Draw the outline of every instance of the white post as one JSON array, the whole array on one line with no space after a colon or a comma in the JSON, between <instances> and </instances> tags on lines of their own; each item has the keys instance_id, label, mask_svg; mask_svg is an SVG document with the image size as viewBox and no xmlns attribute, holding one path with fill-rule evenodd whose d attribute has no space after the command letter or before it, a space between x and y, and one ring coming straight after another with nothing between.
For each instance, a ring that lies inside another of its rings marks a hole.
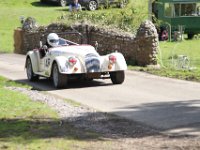
<instances>
[{"instance_id":1,"label":"white post","mask_svg":"<svg viewBox=\"0 0 200 150\"><path fill-rule=\"evenodd\" d=\"M149 16L148 14L149 17L148 17L151 22L152 20L152 0L149 0L148 5L148 12Z\"/></svg>"}]
</instances>

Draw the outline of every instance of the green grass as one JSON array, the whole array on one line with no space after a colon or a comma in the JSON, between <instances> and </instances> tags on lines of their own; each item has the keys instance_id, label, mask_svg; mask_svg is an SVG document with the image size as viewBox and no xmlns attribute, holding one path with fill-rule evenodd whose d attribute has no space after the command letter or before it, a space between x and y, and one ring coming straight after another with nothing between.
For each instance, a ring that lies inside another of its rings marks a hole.
<instances>
[{"instance_id":1,"label":"green grass","mask_svg":"<svg viewBox=\"0 0 200 150\"><path fill-rule=\"evenodd\" d=\"M159 56L159 60L162 60L161 64L163 63L164 66L169 66L171 62L171 59L169 58L175 58L179 55L186 55L190 60L190 66L193 67L200 68L200 46L199 44L200 40L196 40L194 39L192 40L185 40L181 42L160 42L160 51L158 55Z\"/></svg>"},{"instance_id":2,"label":"green grass","mask_svg":"<svg viewBox=\"0 0 200 150\"><path fill-rule=\"evenodd\" d=\"M13 39L14 29L21 26L19 18L20 18L20 16L28 17L30 16L35 18L39 25L45 25L56 21L58 17L62 15L62 13L67 11L67 8L64 9L64 8L52 5L41 5L38 0L19 0L21 1L15 0L10 0L8 1L0 0L0 52L13 52L13 43L14 45Z\"/></svg>"},{"instance_id":3,"label":"green grass","mask_svg":"<svg viewBox=\"0 0 200 150\"><path fill-rule=\"evenodd\" d=\"M4 78L0 77L0 149L7 147L12 149L12 148L16 149L18 144L20 149L21 145L21 144L34 141L35 137L37 139L38 134L32 135L31 133L32 127L35 131L33 132L39 131L43 131L43 129L48 130L48 124L41 124L37 125L38 122L41 121L51 120L55 122L58 122L58 117L56 112L52 110L47 106L38 102L34 102L29 99L26 95L21 94L17 92L11 91L5 88L5 86L18 86L26 88L28 87L26 86L12 82L9 81Z\"/></svg>"},{"instance_id":4,"label":"green grass","mask_svg":"<svg viewBox=\"0 0 200 150\"><path fill-rule=\"evenodd\" d=\"M63 21L66 23L69 22L74 22L78 20L89 20L94 23L109 25L113 25L123 29L128 30L132 28L136 29L139 25L142 20L147 17L147 0L145 0L141 4L140 0L132 1L129 6L125 9L119 9L115 8L111 9L100 9L94 12L88 11L82 11L80 15L72 18L70 21L71 13L68 12L68 7L64 8L57 6L52 5L54 4L42 4L37 0L10 0L8 1L0 0L0 52L13 52L14 47L13 46L14 42L13 41L13 37L14 29L21 26L19 18L21 16L28 17L30 16L35 18L39 25L47 25L53 22L56 22L61 15L67 15L67 19ZM144 3L146 3L146 7L143 6Z\"/></svg>"},{"instance_id":5,"label":"green grass","mask_svg":"<svg viewBox=\"0 0 200 150\"><path fill-rule=\"evenodd\" d=\"M10 86L27 88L31 88L31 87L13 82L6 79L0 76L0 149L10 149L8 150L17 149L23 150L32 149L39 149L43 150L50 149L62 150L81 149L91 149L91 147L102 149L110 149L110 146L113 147L115 146L111 141L102 139L102 135L98 134L94 132L82 129L76 128L72 124L65 122L61 123L58 117L56 112L51 109L46 105L39 102L34 102L27 97L26 95L6 89L5 86ZM72 103L77 106L79 104Z\"/></svg>"},{"instance_id":6,"label":"green grass","mask_svg":"<svg viewBox=\"0 0 200 150\"><path fill-rule=\"evenodd\" d=\"M26 96L17 92L14 92L9 90L4 87L7 86L20 86L27 87L20 84L18 84L14 82L8 81L5 79L1 77L0 78L0 107L1 109L0 118L4 119L4 118L8 119L17 118L38 118L42 117L43 118L47 118L50 116L56 119L57 117L56 113L50 109L45 105L43 105L37 102L33 102Z\"/></svg>"},{"instance_id":7,"label":"green grass","mask_svg":"<svg viewBox=\"0 0 200 150\"><path fill-rule=\"evenodd\" d=\"M159 62L161 68L157 69L149 67L141 67L131 66L128 68L132 70L143 71L156 75L163 76L172 78L176 78L185 80L196 81L200 82L200 46L199 44L200 40L196 40L194 39L192 40L185 40L181 42L160 42L160 49L158 55L158 64ZM185 69L181 69L176 67L177 57L180 55L185 55L189 58L189 62L190 62L189 68Z\"/></svg>"},{"instance_id":8,"label":"green grass","mask_svg":"<svg viewBox=\"0 0 200 150\"><path fill-rule=\"evenodd\" d=\"M191 70L193 71L185 70L177 70L170 68L163 68L161 67L160 69L156 69L147 67L129 66L129 68L130 70L146 72L152 74L165 77L174 78L184 80L200 82L200 70L196 69L198 70Z\"/></svg>"}]
</instances>

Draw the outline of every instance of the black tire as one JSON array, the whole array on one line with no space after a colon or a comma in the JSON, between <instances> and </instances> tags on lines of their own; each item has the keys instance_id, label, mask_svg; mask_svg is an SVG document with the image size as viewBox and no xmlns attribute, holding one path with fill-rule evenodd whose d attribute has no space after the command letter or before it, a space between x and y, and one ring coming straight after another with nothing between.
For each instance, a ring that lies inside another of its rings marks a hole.
<instances>
[{"instance_id":1,"label":"black tire","mask_svg":"<svg viewBox=\"0 0 200 150\"><path fill-rule=\"evenodd\" d=\"M84 81L89 82L91 82L95 79L91 78L85 78Z\"/></svg>"},{"instance_id":2,"label":"black tire","mask_svg":"<svg viewBox=\"0 0 200 150\"><path fill-rule=\"evenodd\" d=\"M88 10L93 11L97 9L98 7L98 3L94 0L90 0L88 4Z\"/></svg>"},{"instance_id":3,"label":"black tire","mask_svg":"<svg viewBox=\"0 0 200 150\"><path fill-rule=\"evenodd\" d=\"M39 76L34 74L33 72L31 59L29 58L27 58L26 63L26 71L28 80L33 81L37 81L39 78Z\"/></svg>"},{"instance_id":4,"label":"black tire","mask_svg":"<svg viewBox=\"0 0 200 150\"><path fill-rule=\"evenodd\" d=\"M188 33L188 39L192 39L194 36L194 34L192 33Z\"/></svg>"},{"instance_id":5,"label":"black tire","mask_svg":"<svg viewBox=\"0 0 200 150\"><path fill-rule=\"evenodd\" d=\"M46 3L48 1L44 0L40 0L41 3Z\"/></svg>"},{"instance_id":6,"label":"black tire","mask_svg":"<svg viewBox=\"0 0 200 150\"><path fill-rule=\"evenodd\" d=\"M65 7L67 5L67 1L65 0L59 0L59 5L63 7Z\"/></svg>"},{"instance_id":7,"label":"black tire","mask_svg":"<svg viewBox=\"0 0 200 150\"><path fill-rule=\"evenodd\" d=\"M60 73L58 67L59 66L55 63L54 62L52 69L52 75L53 83L56 88L64 88L67 84L67 75L63 74Z\"/></svg>"},{"instance_id":8,"label":"black tire","mask_svg":"<svg viewBox=\"0 0 200 150\"><path fill-rule=\"evenodd\" d=\"M117 71L115 72L110 72L110 77L113 84L122 84L124 82L125 78L125 72L123 71Z\"/></svg>"}]
</instances>

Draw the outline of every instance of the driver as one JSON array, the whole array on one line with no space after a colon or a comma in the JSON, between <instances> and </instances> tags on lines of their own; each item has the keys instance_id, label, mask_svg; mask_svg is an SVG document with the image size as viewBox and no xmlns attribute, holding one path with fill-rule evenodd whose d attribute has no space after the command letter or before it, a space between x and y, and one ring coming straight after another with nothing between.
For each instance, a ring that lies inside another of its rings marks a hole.
<instances>
[{"instance_id":1,"label":"driver","mask_svg":"<svg viewBox=\"0 0 200 150\"><path fill-rule=\"evenodd\" d=\"M59 38L57 34L55 33L50 33L47 37L47 44L48 48L55 47L57 47L59 44Z\"/></svg>"}]
</instances>

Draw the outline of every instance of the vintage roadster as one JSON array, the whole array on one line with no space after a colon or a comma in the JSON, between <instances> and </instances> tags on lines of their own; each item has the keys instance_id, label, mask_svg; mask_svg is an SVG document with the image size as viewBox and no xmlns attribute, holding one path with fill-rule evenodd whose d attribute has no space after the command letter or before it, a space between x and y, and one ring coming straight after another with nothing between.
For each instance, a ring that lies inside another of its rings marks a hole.
<instances>
[{"instance_id":1,"label":"vintage roadster","mask_svg":"<svg viewBox=\"0 0 200 150\"><path fill-rule=\"evenodd\" d=\"M94 47L90 45L80 44L75 43L57 36L54 32L48 35L47 41L47 45L41 44L40 48L32 50L27 53L25 66L28 79L31 81L35 81L39 79L40 76L48 78L52 78L55 88L64 88L67 84L68 80L73 79L91 80L96 79L111 79L113 84L120 84L124 82L125 76L125 70L127 69L127 65L125 60L122 54L118 52L114 52L103 56L100 56Z\"/></svg>"}]
</instances>

